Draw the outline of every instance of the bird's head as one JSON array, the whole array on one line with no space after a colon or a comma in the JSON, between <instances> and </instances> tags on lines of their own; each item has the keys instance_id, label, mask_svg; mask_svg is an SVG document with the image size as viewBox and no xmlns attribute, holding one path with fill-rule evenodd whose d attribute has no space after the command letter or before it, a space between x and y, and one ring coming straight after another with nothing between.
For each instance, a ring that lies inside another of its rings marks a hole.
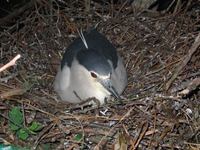
<instances>
[{"instance_id":1,"label":"bird's head","mask_svg":"<svg viewBox=\"0 0 200 150\"><path fill-rule=\"evenodd\" d=\"M89 50L81 51L77 54L77 59L80 65L82 65L85 69L83 70L86 70L88 78L90 78L89 82L93 82L96 87L97 88L101 90L105 90L110 93L110 95L114 96L116 98L120 98L120 97L118 93L112 83L111 77L113 69L112 70L112 66L109 62L108 64L108 60L96 51L88 49Z\"/></svg>"}]
</instances>

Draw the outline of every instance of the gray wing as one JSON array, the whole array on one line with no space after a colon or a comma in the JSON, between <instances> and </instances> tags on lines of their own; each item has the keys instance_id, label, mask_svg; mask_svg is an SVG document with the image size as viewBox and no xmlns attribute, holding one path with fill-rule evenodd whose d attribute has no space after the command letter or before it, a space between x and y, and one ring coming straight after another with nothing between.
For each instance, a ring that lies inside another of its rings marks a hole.
<instances>
[{"instance_id":1,"label":"gray wing","mask_svg":"<svg viewBox=\"0 0 200 150\"><path fill-rule=\"evenodd\" d=\"M113 70L113 72L111 76L112 83L113 85L116 89L119 95L122 94L122 93L124 90L127 84L127 75L126 70L123 63L122 59L118 54L118 63L117 67Z\"/></svg>"}]
</instances>

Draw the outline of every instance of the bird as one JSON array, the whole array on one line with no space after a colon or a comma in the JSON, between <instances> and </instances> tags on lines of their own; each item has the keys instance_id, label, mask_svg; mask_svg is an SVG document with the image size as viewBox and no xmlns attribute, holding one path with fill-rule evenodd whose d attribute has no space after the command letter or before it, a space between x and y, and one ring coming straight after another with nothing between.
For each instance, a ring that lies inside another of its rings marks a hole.
<instances>
[{"instance_id":1,"label":"bird","mask_svg":"<svg viewBox=\"0 0 200 150\"><path fill-rule=\"evenodd\" d=\"M113 97L119 99L127 84L127 73L122 59L113 45L104 35L98 32L96 28L92 28L84 32L79 32L79 37L74 40L68 47L65 51L62 60L55 78L54 84L54 88L57 93L60 97L62 101L73 103L81 103L85 101L90 98L96 98L99 102L100 106Z\"/></svg>"}]
</instances>

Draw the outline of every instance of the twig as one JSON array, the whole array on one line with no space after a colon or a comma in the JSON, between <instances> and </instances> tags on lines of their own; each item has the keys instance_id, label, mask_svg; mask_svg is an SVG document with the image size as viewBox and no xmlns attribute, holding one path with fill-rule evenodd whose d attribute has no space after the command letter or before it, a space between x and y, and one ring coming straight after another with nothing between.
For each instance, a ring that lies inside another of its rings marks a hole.
<instances>
[{"instance_id":1,"label":"twig","mask_svg":"<svg viewBox=\"0 0 200 150\"><path fill-rule=\"evenodd\" d=\"M200 78L196 78L194 79L189 83L187 88L178 93L178 96L182 97L183 96L187 95L193 91L197 88L198 88L198 87L200 84Z\"/></svg>"},{"instance_id":2,"label":"twig","mask_svg":"<svg viewBox=\"0 0 200 150\"><path fill-rule=\"evenodd\" d=\"M0 96L1 99L5 99L10 97L13 96L25 94L24 93L28 90L24 88L15 88L17 89L12 89L8 91L4 92L1 93Z\"/></svg>"},{"instance_id":3,"label":"twig","mask_svg":"<svg viewBox=\"0 0 200 150\"><path fill-rule=\"evenodd\" d=\"M138 146L142 139L145 135L145 134L147 131L148 127L148 123L147 122L142 124L142 130L141 128L142 131L138 139L137 139L135 144L134 147L130 148L134 150L138 147Z\"/></svg>"},{"instance_id":4,"label":"twig","mask_svg":"<svg viewBox=\"0 0 200 150\"><path fill-rule=\"evenodd\" d=\"M128 0L126 0L122 5L116 15L115 18L117 18L122 10L128 2Z\"/></svg>"},{"instance_id":5,"label":"twig","mask_svg":"<svg viewBox=\"0 0 200 150\"><path fill-rule=\"evenodd\" d=\"M11 66L13 66L17 63L15 62L22 56L19 54L16 56L15 56L12 60L2 67L0 68L0 72L4 71L5 70Z\"/></svg>"},{"instance_id":6,"label":"twig","mask_svg":"<svg viewBox=\"0 0 200 150\"><path fill-rule=\"evenodd\" d=\"M9 79L13 78L13 77L17 76L17 73L12 73L11 75L1 78L0 77L0 82L4 82L7 83Z\"/></svg>"},{"instance_id":7,"label":"twig","mask_svg":"<svg viewBox=\"0 0 200 150\"><path fill-rule=\"evenodd\" d=\"M188 53L183 59L183 61L180 61L180 62L177 69L176 68L175 72L171 78L166 84L166 90L168 90L172 83L180 73L187 64L191 58L195 51L196 51L200 44L200 33L199 33L194 42Z\"/></svg>"},{"instance_id":8,"label":"twig","mask_svg":"<svg viewBox=\"0 0 200 150\"><path fill-rule=\"evenodd\" d=\"M156 94L155 96L159 98L167 99L171 100L175 100L176 101L181 102L181 99L179 97L175 96L167 96L160 94Z\"/></svg>"},{"instance_id":9,"label":"twig","mask_svg":"<svg viewBox=\"0 0 200 150\"><path fill-rule=\"evenodd\" d=\"M167 68L173 65L174 64L178 63L180 60L181 59L177 60L176 61L169 64L158 69L147 73L145 76L149 76L150 75L155 74L165 69L166 68Z\"/></svg>"},{"instance_id":10,"label":"twig","mask_svg":"<svg viewBox=\"0 0 200 150\"><path fill-rule=\"evenodd\" d=\"M35 2L35 0L31 0L31 1L22 6L11 13L5 17L1 18L0 21L0 25L3 26L4 25L5 26L9 23L13 21L14 19L15 18L19 16L20 16L21 12L22 13L27 9L32 7Z\"/></svg>"},{"instance_id":11,"label":"twig","mask_svg":"<svg viewBox=\"0 0 200 150\"><path fill-rule=\"evenodd\" d=\"M106 135L102 137L98 144L96 145L94 149L97 150L99 150L99 148L102 142L113 130L116 126L122 122L125 118L129 117L131 112L133 111L133 107L127 111L125 115L122 116L122 117L117 124L116 124L108 131Z\"/></svg>"},{"instance_id":12,"label":"twig","mask_svg":"<svg viewBox=\"0 0 200 150\"><path fill-rule=\"evenodd\" d=\"M41 132L37 137L36 141L34 142L33 149L34 150L36 149L38 145L41 141L43 138L44 140L44 138L46 134L47 132L48 134L48 131L52 129L55 125L51 123L52 124L50 124L41 131Z\"/></svg>"}]
</instances>

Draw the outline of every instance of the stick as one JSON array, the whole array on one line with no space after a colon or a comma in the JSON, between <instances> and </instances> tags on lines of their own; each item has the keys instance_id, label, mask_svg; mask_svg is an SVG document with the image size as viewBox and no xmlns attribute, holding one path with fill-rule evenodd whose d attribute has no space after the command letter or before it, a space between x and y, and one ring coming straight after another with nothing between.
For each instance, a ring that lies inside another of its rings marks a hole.
<instances>
[{"instance_id":1,"label":"stick","mask_svg":"<svg viewBox=\"0 0 200 150\"><path fill-rule=\"evenodd\" d=\"M190 83L189 83L187 88L178 93L178 96L182 97L187 95L198 88L200 85L200 77L198 78L193 79Z\"/></svg>"},{"instance_id":2,"label":"stick","mask_svg":"<svg viewBox=\"0 0 200 150\"><path fill-rule=\"evenodd\" d=\"M168 90L172 83L181 72L182 69L183 71L183 69L187 64L190 60L195 51L197 50L200 44L200 33L199 33L194 42L188 53L183 59L183 61L180 61L179 65L178 66L180 67L176 68L175 72L168 82L166 84L166 90Z\"/></svg>"},{"instance_id":3,"label":"stick","mask_svg":"<svg viewBox=\"0 0 200 150\"><path fill-rule=\"evenodd\" d=\"M15 56L12 60L2 67L0 68L0 72L4 71L5 70L11 66L13 66L17 63L15 62L22 56L19 54L16 56Z\"/></svg>"}]
</instances>

